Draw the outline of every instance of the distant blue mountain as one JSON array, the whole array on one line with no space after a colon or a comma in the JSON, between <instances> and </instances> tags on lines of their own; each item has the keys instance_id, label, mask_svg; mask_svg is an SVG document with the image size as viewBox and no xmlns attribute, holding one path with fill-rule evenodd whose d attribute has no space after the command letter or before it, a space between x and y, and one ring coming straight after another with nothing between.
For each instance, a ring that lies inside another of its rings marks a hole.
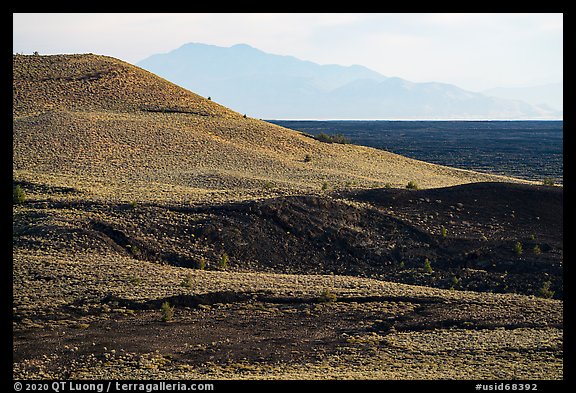
<instances>
[{"instance_id":1,"label":"distant blue mountain","mask_svg":"<svg viewBox=\"0 0 576 393\"><path fill-rule=\"evenodd\" d=\"M152 55L136 64L141 67L194 92L212 99L236 111L255 117L269 119L540 119L561 118L561 113L546 107L540 107L517 100L501 99L463 90L453 85L438 83L415 83L396 77L388 77L362 66L321 65L293 57L270 54L244 44L225 47L195 43L189 43L168 53Z\"/></svg>"}]
</instances>

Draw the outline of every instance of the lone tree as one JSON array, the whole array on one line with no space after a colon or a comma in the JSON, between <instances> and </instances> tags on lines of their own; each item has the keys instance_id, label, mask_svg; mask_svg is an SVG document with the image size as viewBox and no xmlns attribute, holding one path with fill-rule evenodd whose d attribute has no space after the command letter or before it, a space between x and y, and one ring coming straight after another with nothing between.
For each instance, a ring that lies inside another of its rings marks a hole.
<instances>
[{"instance_id":1,"label":"lone tree","mask_svg":"<svg viewBox=\"0 0 576 393\"><path fill-rule=\"evenodd\" d=\"M167 301L161 305L162 321L165 322L169 322L173 319L174 313L174 306L171 306L169 302Z\"/></svg>"}]
</instances>

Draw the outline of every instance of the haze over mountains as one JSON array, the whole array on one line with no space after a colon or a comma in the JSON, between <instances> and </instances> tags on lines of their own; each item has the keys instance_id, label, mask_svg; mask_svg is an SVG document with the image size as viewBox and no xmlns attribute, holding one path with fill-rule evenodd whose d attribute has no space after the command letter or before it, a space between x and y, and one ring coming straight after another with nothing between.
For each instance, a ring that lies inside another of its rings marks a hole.
<instances>
[{"instance_id":1,"label":"haze over mountains","mask_svg":"<svg viewBox=\"0 0 576 393\"><path fill-rule=\"evenodd\" d=\"M502 98L522 100L530 104L542 106L546 105L551 108L563 111L563 83L552 83L542 85L526 87L500 87L486 90L481 93L488 95Z\"/></svg>"},{"instance_id":2,"label":"haze over mountains","mask_svg":"<svg viewBox=\"0 0 576 393\"><path fill-rule=\"evenodd\" d=\"M416 83L397 77L388 77L362 66L321 65L293 57L270 54L244 44L238 44L229 48L190 42L168 53L152 55L136 64L141 67L173 82L250 116L269 119L485 119L562 119L562 112L545 105L534 105L515 99L501 98L464 90L456 86L439 82Z\"/></svg>"}]
</instances>

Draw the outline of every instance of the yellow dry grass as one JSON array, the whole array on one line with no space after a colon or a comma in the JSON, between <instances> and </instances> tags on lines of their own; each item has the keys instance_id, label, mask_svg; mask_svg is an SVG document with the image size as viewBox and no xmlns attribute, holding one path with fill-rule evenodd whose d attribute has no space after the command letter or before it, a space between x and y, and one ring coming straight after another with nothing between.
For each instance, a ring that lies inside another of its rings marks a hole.
<instances>
[{"instance_id":1,"label":"yellow dry grass","mask_svg":"<svg viewBox=\"0 0 576 393\"><path fill-rule=\"evenodd\" d=\"M92 55L30 56L14 55L14 108L13 171L15 179L36 182L47 182L53 185L64 183L83 192L83 197L119 200L201 202L244 199L280 194L307 193L346 187L382 187L387 183L395 187L404 187L411 180L423 188L446 186L479 181L519 181L514 179L439 166L407 158L388 152L360 146L323 143L295 131L244 116L132 65L109 57Z\"/></svg>"}]
</instances>

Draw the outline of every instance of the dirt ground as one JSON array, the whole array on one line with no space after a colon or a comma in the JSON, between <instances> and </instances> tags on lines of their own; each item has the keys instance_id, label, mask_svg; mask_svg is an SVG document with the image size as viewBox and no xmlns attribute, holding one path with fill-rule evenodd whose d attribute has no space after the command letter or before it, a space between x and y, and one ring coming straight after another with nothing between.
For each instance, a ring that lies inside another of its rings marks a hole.
<instances>
[{"instance_id":1,"label":"dirt ground","mask_svg":"<svg viewBox=\"0 0 576 393\"><path fill-rule=\"evenodd\" d=\"M460 370L436 369L442 363L471 362L477 366L471 378L482 378L492 376L554 379L560 377L562 317L560 303L525 302L521 299L499 299L487 312L487 304L467 299L447 299L442 297L376 296L337 297L333 302L323 302L316 298L281 297L254 293L247 296L213 293L200 297L204 303L171 300L177 309L171 322L162 322L158 308L113 314L86 324L57 326L50 329L22 329L15 332L14 340L16 376L20 378L31 375L60 379L141 377L146 379L190 375L200 378L292 378L297 374L301 378L401 378L420 364L421 370L408 378L415 379L457 378ZM509 362L517 362L519 356L539 369L506 370ZM500 368L485 363L489 360ZM323 368L325 375L318 374Z\"/></svg>"}]
</instances>

